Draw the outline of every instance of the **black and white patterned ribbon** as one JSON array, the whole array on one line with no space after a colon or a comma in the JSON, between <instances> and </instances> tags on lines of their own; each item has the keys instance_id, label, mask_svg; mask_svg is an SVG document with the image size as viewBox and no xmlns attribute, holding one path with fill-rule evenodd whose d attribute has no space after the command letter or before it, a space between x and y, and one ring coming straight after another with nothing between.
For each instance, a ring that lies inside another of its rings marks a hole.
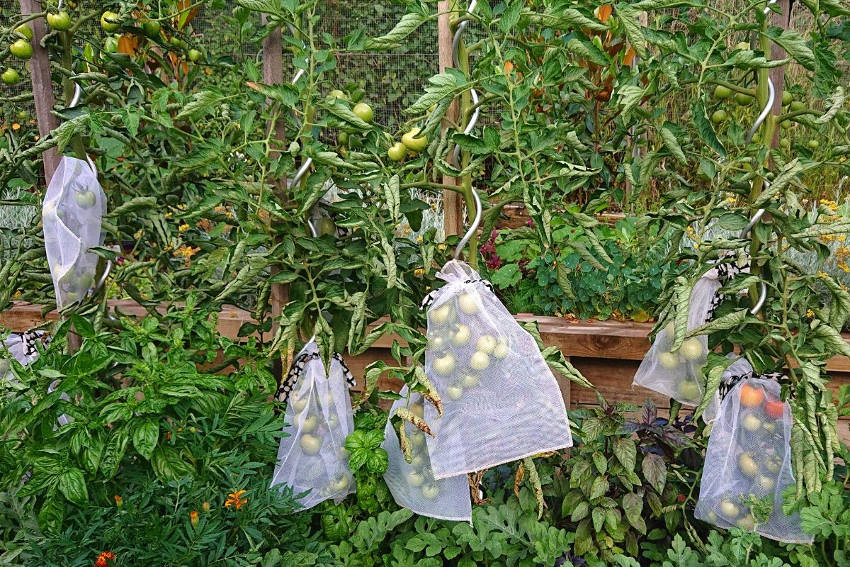
<instances>
[{"instance_id":1,"label":"black and white patterned ribbon","mask_svg":"<svg viewBox=\"0 0 850 567\"><path fill-rule=\"evenodd\" d=\"M421 304L420 309L425 310L429 308L436 298L444 288L440 288L432 291L426 295ZM469 284L474 284L478 283L482 284L489 289L491 293L495 293L493 286L489 281L482 278L476 279L468 279L463 282L464 285Z\"/></svg>"},{"instance_id":2,"label":"black and white patterned ribbon","mask_svg":"<svg viewBox=\"0 0 850 567\"><path fill-rule=\"evenodd\" d=\"M279 386L275 395L276 400L280 402L286 402L289 396L297 383L298 379L302 376L308 363L312 361L321 358L319 352L306 352L299 355L292 363L286 377ZM332 357L332 361L338 362L343 372L347 384L349 388L353 388L357 384L350 370L346 364L341 354L335 352Z\"/></svg>"}]
</instances>

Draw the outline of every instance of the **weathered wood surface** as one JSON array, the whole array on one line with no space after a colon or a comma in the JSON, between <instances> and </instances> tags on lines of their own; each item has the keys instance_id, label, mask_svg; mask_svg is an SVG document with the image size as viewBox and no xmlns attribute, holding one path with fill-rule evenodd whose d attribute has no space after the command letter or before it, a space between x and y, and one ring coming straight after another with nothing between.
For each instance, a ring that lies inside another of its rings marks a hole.
<instances>
[{"instance_id":1,"label":"weathered wood surface","mask_svg":"<svg viewBox=\"0 0 850 567\"><path fill-rule=\"evenodd\" d=\"M55 101L51 76L48 51L39 45L46 32L45 19L40 17L27 22L33 32L33 38L30 42L33 48L33 55L28 64L35 106L36 119L40 137L45 138L57 128L58 123L53 111ZM45 179L49 183L58 165L60 159L55 148L51 148L42 153ZM40 0L20 0L21 15L26 16L42 12L44 8Z\"/></svg>"}]
</instances>

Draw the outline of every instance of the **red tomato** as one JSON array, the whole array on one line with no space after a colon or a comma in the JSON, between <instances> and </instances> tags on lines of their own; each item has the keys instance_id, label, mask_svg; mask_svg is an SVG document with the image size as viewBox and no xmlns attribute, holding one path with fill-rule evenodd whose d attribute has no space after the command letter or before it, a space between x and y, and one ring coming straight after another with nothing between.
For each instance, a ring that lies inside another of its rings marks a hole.
<instances>
[{"instance_id":1,"label":"red tomato","mask_svg":"<svg viewBox=\"0 0 850 567\"><path fill-rule=\"evenodd\" d=\"M775 400L773 401L768 401L765 406L765 413L770 417L774 419L779 419L783 417L784 413L784 403L781 401Z\"/></svg>"}]
</instances>

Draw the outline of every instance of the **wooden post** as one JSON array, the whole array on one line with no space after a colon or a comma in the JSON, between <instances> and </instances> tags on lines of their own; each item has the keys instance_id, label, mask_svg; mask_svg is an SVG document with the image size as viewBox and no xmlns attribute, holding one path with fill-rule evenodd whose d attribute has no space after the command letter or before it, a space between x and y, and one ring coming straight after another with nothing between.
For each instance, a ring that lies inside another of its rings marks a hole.
<instances>
[{"instance_id":1,"label":"wooden post","mask_svg":"<svg viewBox=\"0 0 850 567\"><path fill-rule=\"evenodd\" d=\"M784 91L785 73L785 69L783 65L770 69L769 75L774 85L775 93L775 98L772 111L772 114L777 116L782 114L782 96ZM778 13L773 13L769 16L772 20L772 24L783 29L788 29L790 25L791 13L791 0L778 0L777 4L782 12ZM771 60L779 60L786 57L786 53L784 49L775 42L772 41L770 57ZM780 128L776 128L772 142L772 147L777 147L779 140Z\"/></svg>"},{"instance_id":2,"label":"wooden post","mask_svg":"<svg viewBox=\"0 0 850 567\"><path fill-rule=\"evenodd\" d=\"M439 0L438 5L438 44L439 72L444 72L446 68L453 67L452 46L453 33L450 24L452 4L451 0ZM463 200L460 194L451 190L443 190L444 229L445 235L460 235L463 231ZM458 102L456 99L450 106L442 126L443 130L449 127L449 121L457 121L459 112ZM442 183L450 185L460 185L455 177L444 176Z\"/></svg>"},{"instance_id":3,"label":"wooden post","mask_svg":"<svg viewBox=\"0 0 850 567\"><path fill-rule=\"evenodd\" d=\"M33 30L33 38L31 42L33 49L33 55L29 62L32 89L35 105L36 118L40 137L44 138L57 128L57 119L52 113L55 102L50 71L50 64L47 50L41 47L40 43L45 34L44 18L37 18L27 23ZM43 153L44 175L48 185L59 163L59 157L55 148L50 148ZM25 17L43 11L40 0L20 0L21 15Z\"/></svg>"},{"instance_id":4,"label":"wooden post","mask_svg":"<svg viewBox=\"0 0 850 567\"><path fill-rule=\"evenodd\" d=\"M263 41L262 49L263 71L263 81L267 84L283 84L282 33L278 26ZM273 284L270 293L270 307L273 320L277 320L288 300L288 288L283 284ZM284 352L274 365L274 372L279 380L283 378L289 357L289 352ZM275 131L275 137L283 147L286 139L285 121L277 120L274 125ZM274 181L279 195L285 198L287 178L283 178ZM267 15L262 13L262 22L264 26L267 22ZM279 272L278 266L272 266L272 274ZM275 325L271 328L274 332Z\"/></svg>"}]
</instances>

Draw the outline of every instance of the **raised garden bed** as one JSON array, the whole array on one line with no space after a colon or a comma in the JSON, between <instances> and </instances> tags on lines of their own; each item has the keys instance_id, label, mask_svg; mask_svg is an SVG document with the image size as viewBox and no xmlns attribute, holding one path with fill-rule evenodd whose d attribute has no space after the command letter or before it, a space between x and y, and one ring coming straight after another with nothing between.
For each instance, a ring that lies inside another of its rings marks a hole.
<instances>
[{"instance_id":1,"label":"raised garden bed","mask_svg":"<svg viewBox=\"0 0 850 567\"><path fill-rule=\"evenodd\" d=\"M608 401L641 404L650 396L662 412L669 408L669 399L641 387L632 387L632 379L643 357L650 345L648 337L652 328L652 323L608 321L570 321L563 318L522 314L515 317L522 322L536 321L546 346L558 346L571 363L583 373ZM56 311L42 316L42 306L17 301L11 310L0 313L0 327L16 332L22 332L57 319ZM347 356L346 361L361 388L365 367L376 360L393 363L390 351L393 337L384 335L365 353L355 357ZM238 331L242 324L254 321L248 312L233 306L227 306L220 312L218 327L223 336L233 339L238 339ZM571 388L568 381L558 376L561 389L569 408L598 405L595 393L584 388ZM835 392L841 385L850 384L850 357L836 356L828 361L827 369L832 377L827 386ZM110 309L116 309L128 315L143 316L148 310L131 300L109 301ZM850 418L839 423L839 436L846 442L850 442ZM383 380L381 388L398 388L401 384L393 380ZM844 339L850 343L850 333L844 333ZM158 310L165 312L164 306Z\"/></svg>"}]
</instances>

